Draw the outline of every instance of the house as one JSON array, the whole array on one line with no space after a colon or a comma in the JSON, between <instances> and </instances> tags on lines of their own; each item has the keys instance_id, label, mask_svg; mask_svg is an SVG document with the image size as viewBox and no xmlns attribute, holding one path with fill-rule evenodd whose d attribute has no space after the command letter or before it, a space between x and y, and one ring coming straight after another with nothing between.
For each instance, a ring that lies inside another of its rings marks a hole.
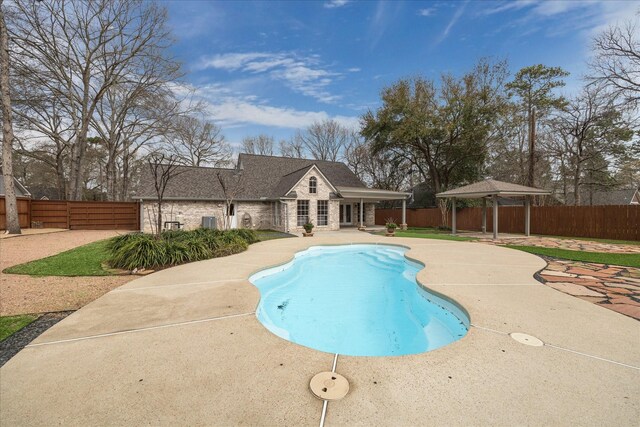
<instances>
[{"instance_id":1,"label":"house","mask_svg":"<svg viewBox=\"0 0 640 427\"><path fill-rule=\"evenodd\" d=\"M343 163L308 159L244 154L239 154L236 168L219 168L178 166L175 177L170 180L164 194L163 217L165 224L178 223L185 229L193 229L214 221L217 228L238 228L269 229L288 232L302 231L305 223L310 220L315 226L314 231L333 230L351 226L370 226L375 224L375 203L384 200L405 200L410 194L369 188ZM150 169L145 168L140 180L139 191L132 197L142 203L141 220L145 232L151 231L151 224L155 224L156 198L153 176Z\"/></svg>"},{"instance_id":2,"label":"house","mask_svg":"<svg viewBox=\"0 0 640 427\"><path fill-rule=\"evenodd\" d=\"M594 205L592 206L613 205L640 205L640 189L636 187L637 188L631 188L614 190L600 191L596 191L590 192L586 190L582 191L580 205L585 206ZM575 198L573 193L569 193L567 196L566 205L575 205Z\"/></svg>"},{"instance_id":3,"label":"house","mask_svg":"<svg viewBox=\"0 0 640 427\"><path fill-rule=\"evenodd\" d=\"M32 197L31 193L14 177L13 179L14 183L15 192L17 198L30 198ZM0 198L5 196L4 179L0 176ZM0 168L0 175L2 174L2 168Z\"/></svg>"}]
</instances>

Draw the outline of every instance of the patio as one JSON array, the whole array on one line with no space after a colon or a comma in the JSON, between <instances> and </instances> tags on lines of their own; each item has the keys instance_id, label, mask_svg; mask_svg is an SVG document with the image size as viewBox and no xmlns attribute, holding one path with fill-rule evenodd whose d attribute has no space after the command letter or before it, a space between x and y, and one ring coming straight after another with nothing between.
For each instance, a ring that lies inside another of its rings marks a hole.
<instances>
[{"instance_id":1,"label":"patio","mask_svg":"<svg viewBox=\"0 0 640 427\"><path fill-rule=\"evenodd\" d=\"M640 408L637 377L640 369L639 322L542 285L532 275L546 266L541 258L498 246L425 239L388 238L355 231L318 233L310 239L282 239L255 244L242 254L184 265L145 276L112 291L57 324L0 369L1 425L102 424L185 424L318 425L323 404L307 390L312 375L332 368L334 355L302 347L271 335L253 315L260 294L246 279L257 270L288 261L295 252L317 244L382 243L403 244L412 249L406 254L427 264L417 278L429 288L457 300L470 314L472 326L464 339L429 353L399 357L337 357L337 372L349 378L351 390L343 400L329 403L325 425L405 425L440 424L453 425L574 424L587 425L632 424ZM544 341L544 347L525 346L510 338L510 332L526 332Z\"/></svg>"}]
</instances>

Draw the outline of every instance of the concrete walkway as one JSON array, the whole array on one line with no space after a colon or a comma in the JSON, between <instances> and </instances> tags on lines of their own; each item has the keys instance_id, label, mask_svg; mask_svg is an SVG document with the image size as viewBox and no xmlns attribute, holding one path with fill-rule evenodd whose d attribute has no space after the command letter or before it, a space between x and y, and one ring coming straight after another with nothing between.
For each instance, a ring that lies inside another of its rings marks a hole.
<instances>
[{"instance_id":1,"label":"concrete walkway","mask_svg":"<svg viewBox=\"0 0 640 427\"><path fill-rule=\"evenodd\" d=\"M343 400L329 403L325 425L634 425L640 416L640 322L544 286L532 277L546 265L539 257L501 247L430 239L387 238L359 232L324 233L311 238L284 239L257 243L241 254L172 268L132 281L91 303L50 329L0 369L0 425L297 425L318 425L323 404L307 390L312 375L331 369L334 356L300 346L274 336L259 323L254 314L260 293L246 279L255 271L290 260L294 253L313 245L363 242L404 244L412 249L406 254L427 264L417 277L421 283L458 301L470 313L472 326L464 339L435 351L403 357L337 357L337 372L349 378L351 390ZM510 338L510 332L523 332L540 338L547 345L540 347L525 346Z\"/></svg>"}]
</instances>

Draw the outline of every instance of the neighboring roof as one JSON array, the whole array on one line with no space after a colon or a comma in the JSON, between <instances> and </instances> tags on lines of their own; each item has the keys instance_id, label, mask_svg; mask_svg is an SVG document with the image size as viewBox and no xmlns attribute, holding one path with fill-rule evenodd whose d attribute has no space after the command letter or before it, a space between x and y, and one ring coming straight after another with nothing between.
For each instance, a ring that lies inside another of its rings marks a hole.
<instances>
[{"instance_id":1,"label":"neighboring roof","mask_svg":"<svg viewBox=\"0 0 640 427\"><path fill-rule=\"evenodd\" d=\"M15 177L13 178L15 191L16 193L16 197L31 197L31 194ZM0 176L0 196L4 196L5 194L4 179L3 180ZM0 175L2 174L2 170L0 167Z\"/></svg>"},{"instance_id":2,"label":"neighboring roof","mask_svg":"<svg viewBox=\"0 0 640 427\"><path fill-rule=\"evenodd\" d=\"M630 188L626 189L601 191L595 191L591 193L587 190L583 190L581 193L581 205L594 205L598 206L605 205L626 205L638 203L633 196L638 193L638 189L634 188ZM574 205L575 198L573 193L569 193L565 202L568 205Z\"/></svg>"},{"instance_id":3,"label":"neighboring roof","mask_svg":"<svg viewBox=\"0 0 640 427\"><path fill-rule=\"evenodd\" d=\"M236 200L253 200L278 199L285 196L314 164L333 186L344 186L364 188L366 187L344 163L307 159L241 154L238 159L238 169L178 166L179 175L170 181L165 192L165 198L169 200L224 200L224 195L218 179L218 173L230 177L239 172L242 174L242 190L236 196ZM153 182L153 178L149 168L144 168L140 180L139 191L132 197L136 199L152 199L156 197Z\"/></svg>"},{"instance_id":4,"label":"neighboring roof","mask_svg":"<svg viewBox=\"0 0 640 427\"><path fill-rule=\"evenodd\" d=\"M410 193L393 191L389 190L373 189L357 187L344 187L338 186L337 189L339 193L343 198L356 199L360 198L367 200L393 200L406 199L412 194Z\"/></svg>"},{"instance_id":5,"label":"neighboring roof","mask_svg":"<svg viewBox=\"0 0 640 427\"><path fill-rule=\"evenodd\" d=\"M449 198L453 197L460 198L480 198L493 195L506 196L544 195L550 194L549 191L527 186L499 181L491 179L485 180L437 194L436 197L445 198Z\"/></svg>"}]
</instances>

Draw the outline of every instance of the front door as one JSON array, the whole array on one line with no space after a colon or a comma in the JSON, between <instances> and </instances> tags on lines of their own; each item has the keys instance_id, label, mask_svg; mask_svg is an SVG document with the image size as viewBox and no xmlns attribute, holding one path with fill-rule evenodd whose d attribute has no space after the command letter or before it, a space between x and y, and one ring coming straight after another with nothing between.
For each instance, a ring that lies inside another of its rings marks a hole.
<instances>
[{"instance_id":1,"label":"front door","mask_svg":"<svg viewBox=\"0 0 640 427\"><path fill-rule=\"evenodd\" d=\"M352 225L352 205L350 204L340 204L340 225Z\"/></svg>"}]
</instances>

